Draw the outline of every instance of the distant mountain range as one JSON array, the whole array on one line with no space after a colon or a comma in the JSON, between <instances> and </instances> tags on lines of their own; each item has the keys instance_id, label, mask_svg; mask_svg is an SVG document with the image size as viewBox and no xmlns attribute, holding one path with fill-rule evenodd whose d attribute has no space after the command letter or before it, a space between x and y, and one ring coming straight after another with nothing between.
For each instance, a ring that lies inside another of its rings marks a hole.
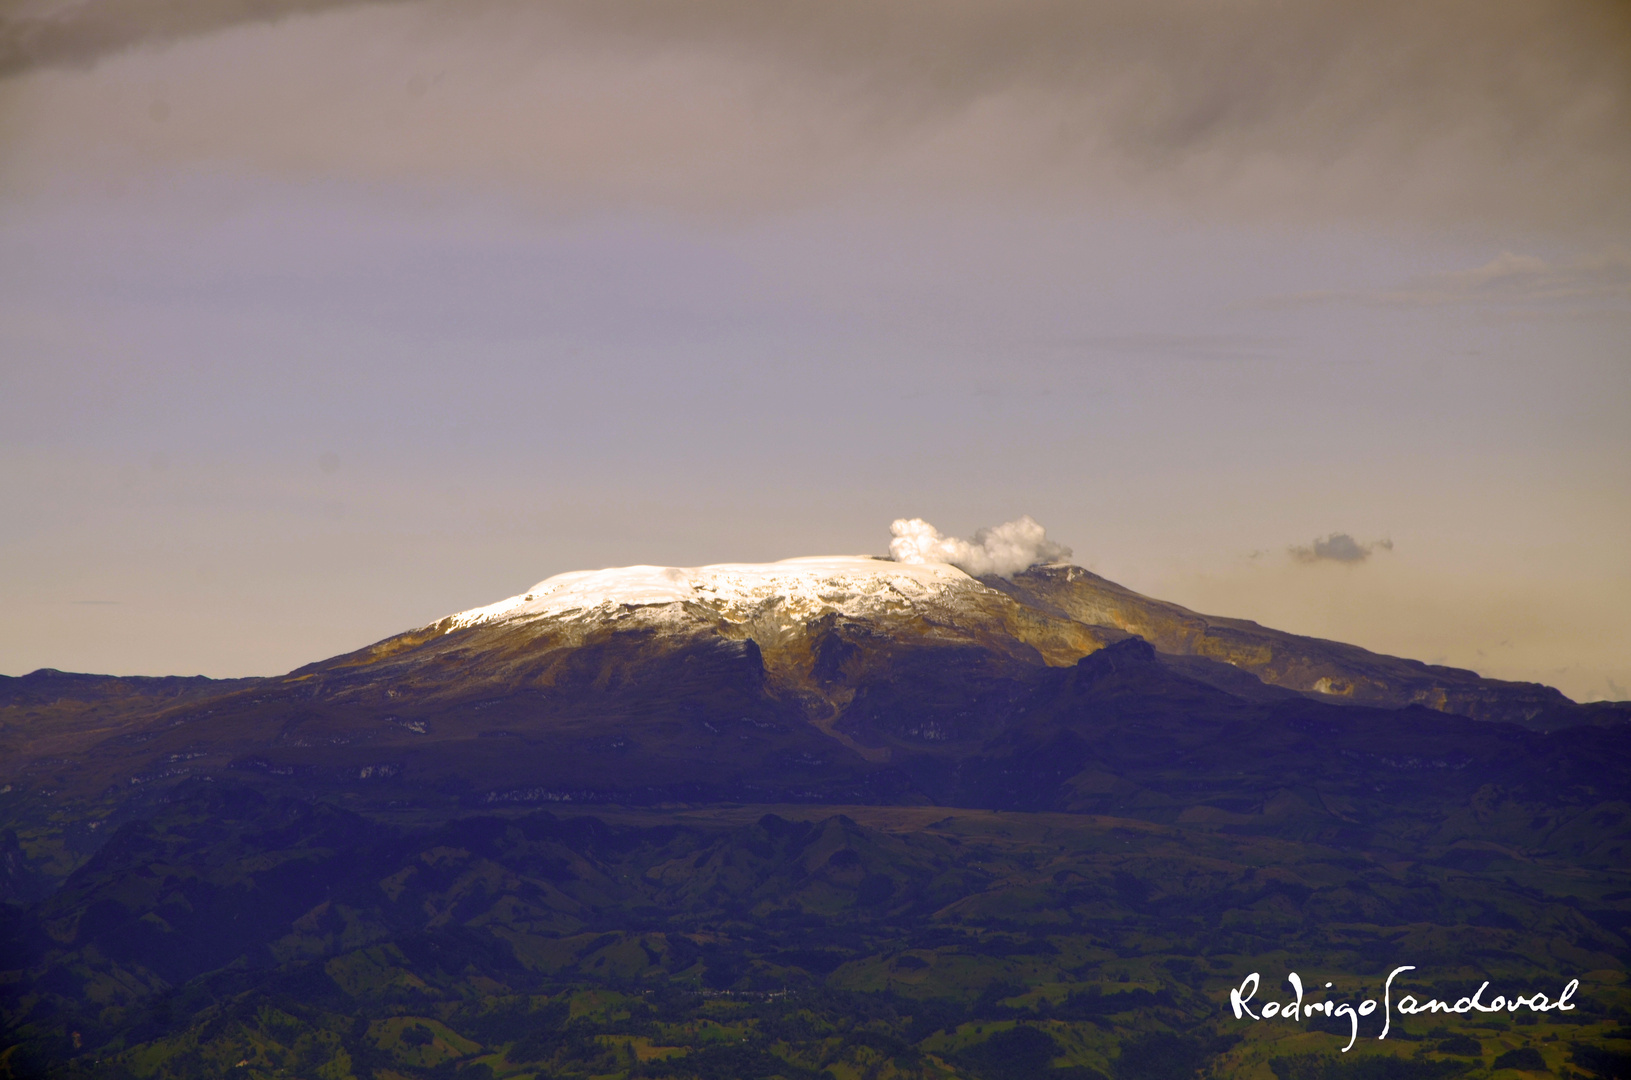
<instances>
[{"instance_id":1,"label":"distant mountain range","mask_svg":"<svg viewBox=\"0 0 1631 1080\"><path fill-rule=\"evenodd\" d=\"M1576 705L1550 686L1502 681L1196 612L1137 594L1076 566L1037 566L1013 576L976 579L951 566L841 556L688 569L639 567L559 575L523 593L279 677L235 680L111 678L46 671L0 680L0 777L14 792L127 793L205 773L261 774L299 785L385 787L465 800L654 802L756 797L762 800L1004 803L1011 798L977 779L1054 724L1079 739L1109 736L1103 718L1084 724L1075 699L1106 670L1142 681L1121 697L1187 701L1169 715L1184 739L1199 739L1211 717L1319 715L1375 741L1403 708L1460 731L1451 717L1506 723L1533 732L1625 723L1631 703ZM1029 789L1027 801L1067 809L1082 799L1051 787ZM1526 739L1519 731L1477 729L1473 743Z\"/></svg>"},{"instance_id":2,"label":"distant mountain range","mask_svg":"<svg viewBox=\"0 0 1631 1080\"><path fill-rule=\"evenodd\" d=\"M0 810L26 817L126 819L187 778L231 778L279 793L448 812L505 806L760 803L931 805L1117 814L1157 821L1216 820L1263 828L1296 784L1302 824L1334 836L1398 830L1457 809L1488 784L1521 793L1545 775L1546 801L1589 805L1625 796L1631 704L1577 705L1549 686L1501 681L1191 611L1139 595L1075 566L1037 566L1011 577L973 578L952 566L839 556L698 568L636 567L562 574L519 594L278 677L239 680L112 678L44 671L0 681ZM67 849L0 874L0 889L31 896L77 864ZM1555 816L1532 814L1533 827L1502 823L1506 840L1543 845ZM1602 833L1601 851L1618 850L1619 829ZM84 824L53 831L64 845Z\"/></svg>"}]
</instances>

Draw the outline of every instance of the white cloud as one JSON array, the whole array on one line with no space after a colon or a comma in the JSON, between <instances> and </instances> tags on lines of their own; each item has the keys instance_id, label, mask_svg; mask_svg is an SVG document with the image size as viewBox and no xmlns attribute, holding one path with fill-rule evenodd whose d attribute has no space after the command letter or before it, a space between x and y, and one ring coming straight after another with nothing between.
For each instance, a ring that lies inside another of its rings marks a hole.
<instances>
[{"instance_id":1,"label":"white cloud","mask_svg":"<svg viewBox=\"0 0 1631 1080\"><path fill-rule=\"evenodd\" d=\"M1379 295L1384 302L1411 304L1436 304L1480 301L1538 303L1621 300L1631 300L1631 251L1612 249L1592 255L1551 262L1532 256L1505 251L1481 266L1424 277L1403 289Z\"/></svg>"}]
</instances>

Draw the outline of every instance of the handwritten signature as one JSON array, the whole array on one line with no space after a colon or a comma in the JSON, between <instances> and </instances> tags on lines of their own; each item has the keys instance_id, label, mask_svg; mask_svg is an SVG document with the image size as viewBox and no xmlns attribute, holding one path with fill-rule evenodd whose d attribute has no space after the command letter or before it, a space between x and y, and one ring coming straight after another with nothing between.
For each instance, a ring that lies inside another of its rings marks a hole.
<instances>
[{"instance_id":1,"label":"handwritten signature","mask_svg":"<svg viewBox=\"0 0 1631 1080\"><path fill-rule=\"evenodd\" d=\"M1543 993L1510 997L1498 995L1486 1002L1482 999L1490 984L1486 979L1475 993L1451 1003L1434 999L1419 1001L1414 995L1406 994L1395 1005L1390 997L1393 980L1402 973L1416 970L1414 965L1396 967L1387 977L1381 1006L1384 1018L1379 1040L1387 1037L1395 1011L1401 1016L1428 1013L1514 1012L1525 1006L1535 1012L1572 1011L1576 1006L1567 1003L1579 987L1579 979L1570 980L1554 1002ZM1373 1015L1379 1006L1375 999L1365 999L1357 1005L1330 999L1305 1002L1303 982L1295 971L1286 976L1296 998L1289 1002L1265 1001L1253 1011L1252 1002L1261 986L1259 973L1253 971L1230 994L1230 1005L1236 1019L1264 1020L1278 1018L1299 1021L1314 1016L1348 1018L1352 1035L1342 1050L1345 1054L1357 1040L1360 1017ZM1326 981L1325 987L1328 991L1334 984Z\"/></svg>"}]
</instances>

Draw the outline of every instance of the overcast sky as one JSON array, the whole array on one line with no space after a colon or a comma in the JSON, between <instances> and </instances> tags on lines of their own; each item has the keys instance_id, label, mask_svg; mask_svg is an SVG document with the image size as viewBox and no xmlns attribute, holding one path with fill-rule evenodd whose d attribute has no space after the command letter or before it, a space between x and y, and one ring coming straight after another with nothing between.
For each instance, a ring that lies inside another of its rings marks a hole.
<instances>
[{"instance_id":1,"label":"overcast sky","mask_svg":"<svg viewBox=\"0 0 1631 1080\"><path fill-rule=\"evenodd\" d=\"M921 516L954 535L1030 513L1089 567L1138 590L1212 612L1559 687L1578 699L1631 698L1631 13L1624 3L1492 0L1281 4L1248 0L686 1L0 0L0 669L269 675L516 592L557 571L642 562L681 565L887 549L891 519Z\"/></svg>"}]
</instances>

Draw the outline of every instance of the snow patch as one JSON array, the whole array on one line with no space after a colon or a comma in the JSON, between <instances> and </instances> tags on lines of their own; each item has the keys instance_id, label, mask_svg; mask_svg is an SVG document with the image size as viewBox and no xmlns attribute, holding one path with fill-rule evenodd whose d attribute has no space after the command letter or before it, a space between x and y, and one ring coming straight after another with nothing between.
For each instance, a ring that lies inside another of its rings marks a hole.
<instances>
[{"instance_id":1,"label":"snow patch","mask_svg":"<svg viewBox=\"0 0 1631 1080\"><path fill-rule=\"evenodd\" d=\"M693 568L637 566L565 573L546 579L524 593L495 603L458 613L442 621L448 631L500 621L528 620L623 607L634 608L686 603L704 605L729 618L743 618L774 602L789 616L806 619L832 609L849 615L893 604L906 604L942 597L954 591L985 588L961 570L944 562L899 563L863 556L823 556L756 564L723 564Z\"/></svg>"}]
</instances>

